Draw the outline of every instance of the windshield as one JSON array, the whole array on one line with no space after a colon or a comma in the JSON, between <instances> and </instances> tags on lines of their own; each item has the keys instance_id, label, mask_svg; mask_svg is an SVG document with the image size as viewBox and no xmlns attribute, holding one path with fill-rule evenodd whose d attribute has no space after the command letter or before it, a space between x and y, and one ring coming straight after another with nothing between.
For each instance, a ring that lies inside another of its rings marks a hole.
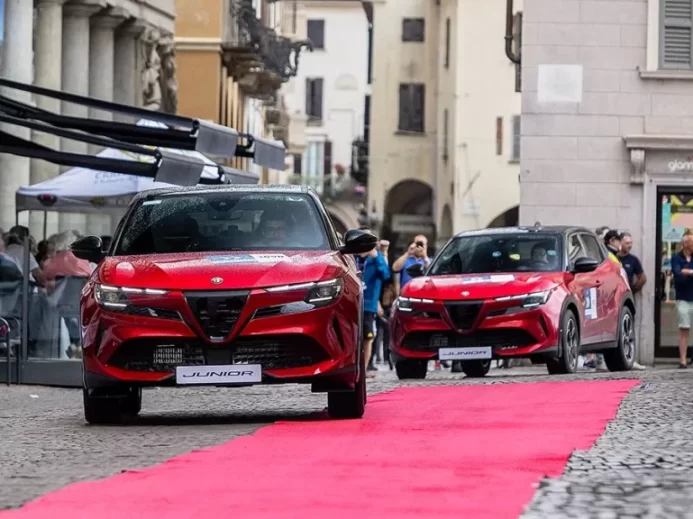
<instances>
[{"instance_id":1,"label":"windshield","mask_svg":"<svg viewBox=\"0 0 693 519\"><path fill-rule=\"evenodd\" d=\"M559 235L515 234L505 235L480 235L454 238L445 248L434 261L427 275L481 274L500 272L545 271L560 271L562 267L561 240Z\"/></svg>"},{"instance_id":2,"label":"windshield","mask_svg":"<svg viewBox=\"0 0 693 519\"><path fill-rule=\"evenodd\" d=\"M194 252L272 250L328 250L330 246L325 228L315 203L308 194L242 193L227 192L206 192L163 196L140 201L126 224L116 249L115 255L139 255Z\"/></svg>"}]
</instances>

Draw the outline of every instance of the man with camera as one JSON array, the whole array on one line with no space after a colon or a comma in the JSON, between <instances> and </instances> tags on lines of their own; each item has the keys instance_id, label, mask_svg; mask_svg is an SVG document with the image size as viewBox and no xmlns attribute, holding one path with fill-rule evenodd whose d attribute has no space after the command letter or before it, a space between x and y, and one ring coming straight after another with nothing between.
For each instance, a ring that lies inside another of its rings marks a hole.
<instances>
[{"instance_id":1,"label":"man with camera","mask_svg":"<svg viewBox=\"0 0 693 519\"><path fill-rule=\"evenodd\" d=\"M411 280L411 276L407 273L406 269L415 264L421 264L426 268L430 263L427 253L427 238L423 235L418 235L414 238L414 242L408 247L408 250L393 263L393 272L400 272L399 281L399 286L400 290L404 286Z\"/></svg>"}]
</instances>

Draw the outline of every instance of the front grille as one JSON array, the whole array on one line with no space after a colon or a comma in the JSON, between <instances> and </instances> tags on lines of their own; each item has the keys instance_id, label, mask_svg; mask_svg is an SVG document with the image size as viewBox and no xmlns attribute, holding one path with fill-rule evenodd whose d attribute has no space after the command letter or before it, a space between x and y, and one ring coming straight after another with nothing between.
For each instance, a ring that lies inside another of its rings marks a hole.
<instances>
[{"instance_id":1,"label":"front grille","mask_svg":"<svg viewBox=\"0 0 693 519\"><path fill-rule=\"evenodd\" d=\"M496 349L529 346L538 341L526 331L518 328L506 328L504 329L478 330L468 335L463 335L447 332L414 332L407 335L403 342L403 348L413 351L436 351L440 348L451 347L473 347L490 346Z\"/></svg>"},{"instance_id":2,"label":"front grille","mask_svg":"<svg viewBox=\"0 0 693 519\"><path fill-rule=\"evenodd\" d=\"M329 359L327 352L308 336L284 336L241 338L223 347L213 347L199 341L143 339L129 341L120 346L108 361L108 365L131 371L174 372L176 366L245 364L259 364L266 370L294 368L309 366Z\"/></svg>"},{"instance_id":3,"label":"front grille","mask_svg":"<svg viewBox=\"0 0 693 519\"><path fill-rule=\"evenodd\" d=\"M223 340L232 332L238 320L249 295L248 291L225 292L215 291L213 292L186 292L185 296L191 310L198 322L204 334L212 340Z\"/></svg>"},{"instance_id":4,"label":"front grille","mask_svg":"<svg viewBox=\"0 0 693 519\"><path fill-rule=\"evenodd\" d=\"M472 328L476 321L482 306L483 302L455 302L453 303L446 303L445 306L447 312L455 326L459 330L468 330Z\"/></svg>"}]
</instances>

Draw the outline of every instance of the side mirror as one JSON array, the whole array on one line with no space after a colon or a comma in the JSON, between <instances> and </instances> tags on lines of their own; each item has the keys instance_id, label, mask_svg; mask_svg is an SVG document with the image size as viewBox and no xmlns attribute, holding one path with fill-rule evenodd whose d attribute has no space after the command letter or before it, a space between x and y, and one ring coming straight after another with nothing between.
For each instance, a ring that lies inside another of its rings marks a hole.
<instances>
[{"instance_id":1,"label":"side mirror","mask_svg":"<svg viewBox=\"0 0 693 519\"><path fill-rule=\"evenodd\" d=\"M574 263L571 269L571 273L586 273L591 272L597 269L599 265L599 261L588 257L584 256L577 259Z\"/></svg>"},{"instance_id":2,"label":"side mirror","mask_svg":"<svg viewBox=\"0 0 693 519\"><path fill-rule=\"evenodd\" d=\"M71 252L78 258L97 264L105 257L105 253L102 250L103 243L100 237L96 236L86 236L75 241L70 247Z\"/></svg>"},{"instance_id":3,"label":"side mirror","mask_svg":"<svg viewBox=\"0 0 693 519\"><path fill-rule=\"evenodd\" d=\"M406 269L407 274L412 278L423 276L425 269L424 265L420 263L416 263L411 265Z\"/></svg>"},{"instance_id":4,"label":"side mirror","mask_svg":"<svg viewBox=\"0 0 693 519\"><path fill-rule=\"evenodd\" d=\"M344 237L344 244L340 249L341 254L363 254L371 251L376 247L378 239L374 235L364 231L358 230L348 230Z\"/></svg>"}]
</instances>

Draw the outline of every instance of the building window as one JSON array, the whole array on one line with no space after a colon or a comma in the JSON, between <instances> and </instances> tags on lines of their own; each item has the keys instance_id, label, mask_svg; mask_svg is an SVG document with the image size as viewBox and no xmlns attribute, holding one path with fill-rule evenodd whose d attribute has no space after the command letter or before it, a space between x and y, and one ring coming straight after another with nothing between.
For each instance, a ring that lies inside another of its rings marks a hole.
<instances>
[{"instance_id":1,"label":"building window","mask_svg":"<svg viewBox=\"0 0 693 519\"><path fill-rule=\"evenodd\" d=\"M307 20L307 35L313 44L314 49L325 49L325 20Z\"/></svg>"},{"instance_id":2,"label":"building window","mask_svg":"<svg viewBox=\"0 0 693 519\"><path fill-rule=\"evenodd\" d=\"M306 78L306 103L305 112L308 118L307 124L312 125L321 125L323 117L323 78Z\"/></svg>"},{"instance_id":3,"label":"building window","mask_svg":"<svg viewBox=\"0 0 693 519\"><path fill-rule=\"evenodd\" d=\"M411 84L400 84L399 91L399 115L398 130L402 132L424 133L425 109L425 84L409 83Z\"/></svg>"},{"instance_id":4,"label":"building window","mask_svg":"<svg viewBox=\"0 0 693 519\"><path fill-rule=\"evenodd\" d=\"M447 69L450 65L450 57L451 35L451 21L449 17L446 19L445 38L445 56L444 67Z\"/></svg>"},{"instance_id":5,"label":"building window","mask_svg":"<svg viewBox=\"0 0 693 519\"><path fill-rule=\"evenodd\" d=\"M449 112L446 108L443 113L443 142L442 159L444 163L447 163L449 157L448 152L448 145L449 123Z\"/></svg>"},{"instance_id":6,"label":"building window","mask_svg":"<svg viewBox=\"0 0 693 519\"><path fill-rule=\"evenodd\" d=\"M496 117L496 155L498 156L502 155L503 149L503 117Z\"/></svg>"},{"instance_id":7,"label":"building window","mask_svg":"<svg viewBox=\"0 0 693 519\"><path fill-rule=\"evenodd\" d=\"M424 42L425 36L425 20L422 18L404 18L402 24L402 42Z\"/></svg>"},{"instance_id":8,"label":"building window","mask_svg":"<svg viewBox=\"0 0 693 519\"><path fill-rule=\"evenodd\" d=\"M332 155L332 141L325 141L323 151L323 174L328 176L331 175L332 171L333 158Z\"/></svg>"},{"instance_id":9,"label":"building window","mask_svg":"<svg viewBox=\"0 0 693 519\"><path fill-rule=\"evenodd\" d=\"M520 160L521 131L521 116L515 115L512 120L513 128L513 133L512 150L511 161L515 162Z\"/></svg>"}]
</instances>

